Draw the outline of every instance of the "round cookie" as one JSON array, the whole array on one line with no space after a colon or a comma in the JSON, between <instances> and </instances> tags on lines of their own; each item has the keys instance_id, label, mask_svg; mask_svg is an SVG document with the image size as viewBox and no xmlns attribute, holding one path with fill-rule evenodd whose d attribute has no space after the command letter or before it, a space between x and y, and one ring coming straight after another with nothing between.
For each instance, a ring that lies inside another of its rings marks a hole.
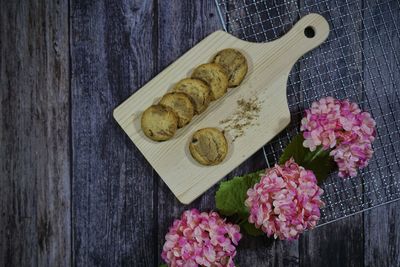
<instances>
[{"instance_id":1,"label":"round cookie","mask_svg":"<svg viewBox=\"0 0 400 267\"><path fill-rule=\"evenodd\" d=\"M214 165L218 164L223 161L227 154L228 148L228 144L224 135L221 131L216 128L204 128L195 132L193 135L189 145L189 149L193 158L201 164L204 165Z\"/></svg>"},{"instance_id":2,"label":"round cookie","mask_svg":"<svg viewBox=\"0 0 400 267\"><path fill-rule=\"evenodd\" d=\"M191 101L189 97L185 93L175 92L171 92L173 93L168 93L163 96L159 103L160 104L162 105L170 108L174 111L178 118L178 127L180 128L184 126L189 123L194 115L194 106Z\"/></svg>"},{"instance_id":3,"label":"round cookie","mask_svg":"<svg viewBox=\"0 0 400 267\"><path fill-rule=\"evenodd\" d=\"M235 87L239 85L242 81L247 73L248 69L247 61L244 55L237 50L229 48L219 51L213 59L213 62L221 65L225 70L228 75L228 87Z\"/></svg>"},{"instance_id":4,"label":"round cookie","mask_svg":"<svg viewBox=\"0 0 400 267\"><path fill-rule=\"evenodd\" d=\"M210 90L208 85L201 80L188 78L182 80L176 84L172 90L174 92L181 92L187 94L191 99L194 105L195 110L198 115L205 110L208 106L210 101Z\"/></svg>"},{"instance_id":5,"label":"round cookie","mask_svg":"<svg viewBox=\"0 0 400 267\"><path fill-rule=\"evenodd\" d=\"M155 141L164 141L170 139L175 133L177 129L178 123L178 119L176 115L171 108L160 105L152 105L143 112L141 119L141 127L145 135L149 138Z\"/></svg>"},{"instance_id":6,"label":"round cookie","mask_svg":"<svg viewBox=\"0 0 400 267\"><path fill-rule=\"evenodd\" d=\"M203 64L199 66L193 71L192 78L196 78L201 80L205 82L210 86L211 96L212 100L215 100L221 97L226 93L228 86L228 77L224 69L221 65L214 63L206 63L208 64Z\"/></svg>"}]
</instances>

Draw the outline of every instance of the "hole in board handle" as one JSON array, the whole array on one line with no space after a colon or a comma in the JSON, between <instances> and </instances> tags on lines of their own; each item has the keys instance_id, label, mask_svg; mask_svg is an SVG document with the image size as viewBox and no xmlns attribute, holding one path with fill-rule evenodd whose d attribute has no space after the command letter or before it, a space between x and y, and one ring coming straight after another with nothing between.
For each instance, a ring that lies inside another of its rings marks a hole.
<instances>
[{"instance_id":1,"label":"hole in board handle","mask_svg":"<svg viewBox=\"0 0 400 267\"><path fill-rule=\"evenodd\" d=\"M304 35L308 38L313 38L315 35L315 29L311 26L309 26L305 28L304 31Z\"/></svg>"}]
</instances>

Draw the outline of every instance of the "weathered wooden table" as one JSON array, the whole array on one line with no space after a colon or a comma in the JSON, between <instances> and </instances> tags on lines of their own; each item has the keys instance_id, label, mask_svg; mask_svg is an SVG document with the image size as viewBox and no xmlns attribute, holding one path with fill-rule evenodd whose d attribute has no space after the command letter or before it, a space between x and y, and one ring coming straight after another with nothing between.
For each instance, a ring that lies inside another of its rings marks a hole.
<instances>
[{"instance_id":1,"label":"weathered wooden table","mask_svg":"<svg viewBox=\"0 0 400 267\"><path fill-rule=\"evenodd\" d=\"M221 28L213 1L150 0L146 1L103 0L99 1L70 0L12 1L3 0L0 5L0 167L0 266L119 266L158 266L165 233L173 220L189 207L213 209L215 186L188 207L180 204L112 118L112 109L209 33ZM396 202L324 226L303 235L298 242L273 241L262 237L254 239L243 238L236 261L241 266L400 266L400 203ZM228 177L264 167L263 153L258 153L241 165Z\"/></svg>"}]
</instances>

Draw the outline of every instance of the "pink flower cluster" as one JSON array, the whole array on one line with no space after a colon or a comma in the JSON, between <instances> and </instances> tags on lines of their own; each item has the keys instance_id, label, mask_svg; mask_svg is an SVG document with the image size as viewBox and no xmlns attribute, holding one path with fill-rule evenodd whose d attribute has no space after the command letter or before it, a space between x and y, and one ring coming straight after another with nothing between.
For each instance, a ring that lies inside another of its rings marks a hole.
<instances>
[{"instance_id":1,"label":"pink flower cluster","mask_svg":"<svg viewBox=\"0 0 400 267\"><path fill-rule=\"evenodd\" d=\"M205 213L207 212L200 212L196 209L192 209L184 212L180 219L175 220L165 237L166 241L161 255L165 262L170 266L183 266L187 267L196 266L225 266L234 267L233 259L236 254L236 246L241 238L239 226L227 223L215 212Z\"/></svg>"},{"instance_id":2,"label":"pink flower cluster","mask_svg":"<svg viewBox=\"0 0 400 267\"><path fill-rule=\"evenodd\" d=\"M306 115L302 120L300 129L303 133L304 141L303 145L313 151L321 145L324 150L332 149L330 153L333 157L339 168L339 176L344 177L350 176L353 177L357 175L357 169L367 166L369 160L373 155L372 143L375 138L375 122L368 112L362 112L356 103L352 103L347 100L338 100L331 97L326 97L312 104L311 109L306 110Z\"/></svg>"},{"instance_id":3,"label":"pink flower cluster","mask_svg":"<svg viewBox=\"0 0 400 267\"><path fill-rule=\"evenodd\" d=\"M290 240L297 239L302 232L307 229L311 229L315 227L320 217L320 207L325 206L320 197L324 191L317 185L317 181L313 172L302 167L295 163L293 159L290 159L282 166L277 165L266 172L259 182L247 191L247 197L245 204L250 210L249 222L254 224L270 237Z\"/></svg>"}]
</instances>

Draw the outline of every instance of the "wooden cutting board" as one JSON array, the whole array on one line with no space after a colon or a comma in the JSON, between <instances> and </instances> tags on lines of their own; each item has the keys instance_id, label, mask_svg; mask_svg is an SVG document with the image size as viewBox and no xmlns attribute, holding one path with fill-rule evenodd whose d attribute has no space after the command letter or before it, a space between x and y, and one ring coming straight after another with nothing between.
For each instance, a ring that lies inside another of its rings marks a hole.
<instances>
[{"instance_id":1,"label":"wooden cutting board","mask_svg":"<svg viewBox=\"0 0 400 267\"><path fill-rule=\"evenodd\" d=\"M289 124L290 118L286 95L286 86L289 73L296 61L307 52L321 44L327 37L329 33L329 25L323 17L317 14L309 14L301 19L286 35L274 41L267 43L253 43L241 40L223 31L216 31L205 38L155 77L115 109L113 114L115 119L153 167L177 198L184 204L190 203L267 143ZM210 61L217 52L226 48L234 48L239 50L247 57L249 68L246 77L240 86L231 89L221 98L211 103L209 107L201 114L194 117L190 124L178 130L173 138L164 142L155 142L147 138L141 129L141 114L146 108L155 103L181 79L189 77L196 66ZM233 136L227 130L226 135L229 145L229 151L227 156L221 164L214 166L202 166L191 157L188 146L191 135L197 130L206 127L216 127L222 129L221 121L233 116L238 107L237 101L255 99L259 100L260 108L256 121L244 131L244 135L233 140Z\"/></svg>"}]
</instances>

